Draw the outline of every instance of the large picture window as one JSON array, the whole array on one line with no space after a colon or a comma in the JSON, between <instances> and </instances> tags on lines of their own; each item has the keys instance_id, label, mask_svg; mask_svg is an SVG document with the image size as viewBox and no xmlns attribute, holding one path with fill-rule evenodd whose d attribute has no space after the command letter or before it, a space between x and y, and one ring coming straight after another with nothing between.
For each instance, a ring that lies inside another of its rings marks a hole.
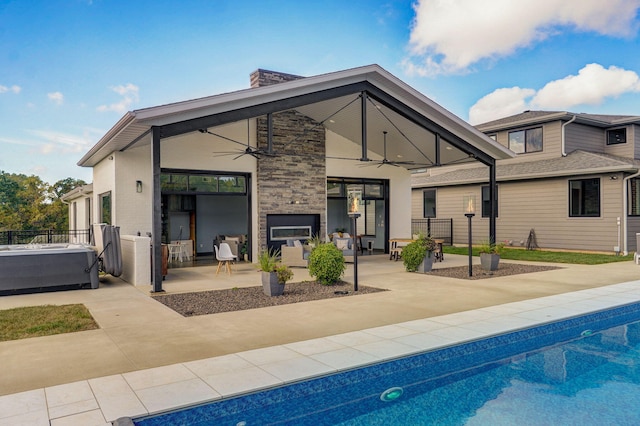
<instances>
[{"instance_id":1,"label":"large picture window","mask_svg":"<svg viewBox=\"0 0 640 426\"><path fill-rule=\"evenodd\" d=\"M509 132L509 148L517 154L537 152L541 152L543 149L543 142L542 135L543 137L542 127L538 127L529 129Z\"/></svg>"},{"instance_id":2,"label":"large picture window","mask_svg":"<svg viewBox=\"0 0 640 426\"><path fill-rule=\"evenodd\" d=\"M592 179L569 180L569 217L600 217L600 178L590 178Z\"/></svg>"},{"instance_id":3,"label":"large picture window","mask_svg":"<svg viewBox=\"0 0 640 426\"><path fill-rule=\"evenodd\" d=\"M423 190L423 218L436 218L436 190L434 189Z\"/></svg>"},{"instance_id":4,"label":"large picture window","mask_svg":"<svg viewBox=\"0 0 640 426\"><path fill-rule=\"evenodd\" d=\"M491 206L490 191L489 192L490 187L487 185L482 187L482 217L490 217L490 210ZM496 187L495 193L496 203L496 207L495 216L498 217L498 210L497 206L498 194L497 185Z\"/></svg>"}]
</instances>

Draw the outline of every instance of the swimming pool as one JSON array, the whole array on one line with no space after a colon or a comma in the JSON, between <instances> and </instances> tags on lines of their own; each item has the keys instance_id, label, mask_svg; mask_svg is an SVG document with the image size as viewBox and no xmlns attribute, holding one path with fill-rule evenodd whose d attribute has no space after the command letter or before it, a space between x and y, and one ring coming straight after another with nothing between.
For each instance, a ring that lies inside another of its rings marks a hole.
<instances>
[{"instance_id":1,"label":"swimming pool","mask_svg":"<svg viewBox=\"0 0 640 426\"><path fill-rule=\"evenodd\" d=\"M640 424L640 408L636 402L640 397L640 304L634 304L425 353L252 394L164 414L135 420L136 425L147 426L181 424L186 425L223 424L236 425L291 424L336 425L415 424L463 425L562 424Z\"/></svg>"}]
</instances>

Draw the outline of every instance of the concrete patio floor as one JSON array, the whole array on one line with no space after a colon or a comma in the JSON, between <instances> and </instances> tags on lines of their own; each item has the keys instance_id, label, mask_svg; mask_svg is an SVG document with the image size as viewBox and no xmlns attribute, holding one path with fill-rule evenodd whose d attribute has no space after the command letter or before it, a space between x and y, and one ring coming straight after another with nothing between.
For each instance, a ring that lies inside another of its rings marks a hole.
<instances>
[{"instance_id":1,"label":"concrete patio floor","mask_svg":"<svg viewBox=\"0 0 640 426\"><path fill-rule=\"evenodd\" d=\"M402 263L390 261L383 255L359 257L359 285L384 288L392 291L249 310L185 318L149 297L151 286L134 287L113 277L104 278L99 289L8 296L0 297L0 309L47 304L84 303L101 327L97 330L0 343L0 361L4 367L0 383L0 396L80 381L302 341L503 304L636 280L640 274L640 267L630 261L603 265L558 265L561 269L527 274L476 280L460 280L404 272ZM259 275L254 265L241 263L234 266L233 275L215 275L215 265L188 268L171 268L163 286L167 293L197 291L259 285ZM446 255L445 262L435 264L435 268L467 265L466 256ZM309 280L306 269L295 268L294 281ZM349 266L344 280L353 281L353 268Z\"/></svg>"}]
</instances>

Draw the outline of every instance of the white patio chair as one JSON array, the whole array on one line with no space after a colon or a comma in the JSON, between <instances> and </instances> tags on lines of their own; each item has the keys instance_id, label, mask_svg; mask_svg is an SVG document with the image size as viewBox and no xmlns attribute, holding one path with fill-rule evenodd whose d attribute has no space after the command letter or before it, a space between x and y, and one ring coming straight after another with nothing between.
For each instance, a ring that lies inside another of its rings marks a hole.
<instances>
[{"instance_id":1,"label":"white patio chair","mask_svg":"<svg viewBox=\"0 0 640 426\"><path fill-rule=\"evenodd\" d=\"M237 256L233 255L230 246L226 243L220 243L220 247L214 246L216 254L216 258L218 261L218 265L216 275L218 275L220 269L223 265L231 276L231 262L236 260Z\"/></svg>"}]
</instances>

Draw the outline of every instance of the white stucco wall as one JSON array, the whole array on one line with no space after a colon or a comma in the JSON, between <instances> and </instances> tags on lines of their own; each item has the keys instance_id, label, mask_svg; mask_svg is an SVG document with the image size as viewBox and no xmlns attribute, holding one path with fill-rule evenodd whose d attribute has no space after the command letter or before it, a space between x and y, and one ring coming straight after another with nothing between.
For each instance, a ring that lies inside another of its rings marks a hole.
<instances>
[{"instance_id":1,"label":"white stucco wall","mask_svg":"<svg viewBox=\"0 0 640 426\"><path fill-rule=\"evenodd\" d=\"M120 235L135 235L139 232L143 236L152 231L152 198L153 194L152 183L152 169L150 145L128 149L123 152L118 152L114 154L115 170L114 178L118 196L112 198L117 201L114 206L115 216L113 224L120 227ZM142 192L138 193L136 189L136 183L139 179L142 183Z\"/></svg>"},{"instance_id":2,"label":"white stucco wall","mask_svg":"<svg viewBox=\"0 0 640 426\"><path fill-rule=\"evenodd\" d=\"M386 179L390 179L390 194L389 207L390 215L388 227L390 237L409 237L411 233L411 175L409 171L401 167L386 165L379 167L375 165L352 160L333 159L329 157L341 157L358 159L362 156L360 145L352 142L332 132L327 131L327 176ZM369 153L369 159L380 159L379 155Z\"/></svg>"},{"instance_id":3,"label":"white stucco wall","mask_svg":"<svg viewBox=\"0 0 640 426\"><path fill-rule=\"evenodd\" d=\"M92 223L100 223L100 195L105 193L111 191L112 195L112 220L116 223L116 215L115 206L117 202L115 195L115 168L116 158L118 153L112 153L93 167L93 205L94 207L92 213L93 218Z\"/></svg>"}]
</instances>

